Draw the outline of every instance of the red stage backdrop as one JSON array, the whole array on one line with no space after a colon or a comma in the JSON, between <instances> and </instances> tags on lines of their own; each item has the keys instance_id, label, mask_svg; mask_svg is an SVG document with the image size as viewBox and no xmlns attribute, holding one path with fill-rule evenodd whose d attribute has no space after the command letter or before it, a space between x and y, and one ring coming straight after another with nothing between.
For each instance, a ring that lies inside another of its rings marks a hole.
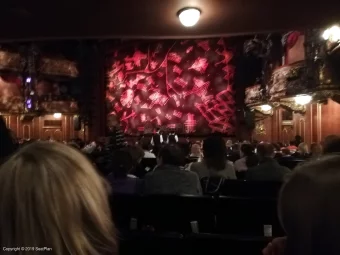
<instances>
[{"instance_id":1,"label":"red stage backdrop","mask_svg":"<svg viewBox=\"0 0 340 255\"><path fill-rule=\"evenodd\" d=\"M234 134L235 122L234 118L235 108L233 81L235 69L231 62L233 55L233 50L228 47L225 39L209 39L207 40L165 41L153 43L142 43L118 49L108 56L107 85L107 91L106 98L109 114L116 114L120 119L125 132L129 134L136 134L140 132L150 133L156 127L175 130L179 133L186 133L205 134L216 131L230 135Z\"/></svg>"}]
</instances>

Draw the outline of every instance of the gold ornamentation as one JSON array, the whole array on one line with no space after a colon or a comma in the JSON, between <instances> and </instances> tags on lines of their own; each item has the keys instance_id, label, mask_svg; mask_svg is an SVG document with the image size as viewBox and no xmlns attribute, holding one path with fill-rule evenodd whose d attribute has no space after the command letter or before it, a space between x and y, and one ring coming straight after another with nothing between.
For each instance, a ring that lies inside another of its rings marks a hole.
<instances>
[{"instance_id":1,"label":"gold ornamentation","mask_svg":"<svg viewBox=\"0 0 340 255\"><path fill-rule=\"evenodd\" d=\"M280 101L279 103L283 108L287 108L292 111L294 112L305 113L306 111L306 106L297 104L295 102L291 101Z\"/></svg>"},{"instance_id":2,"label":"gold ornamentation","mask_svg":"<svg viewBox=\"0 0 340 255\"><path fill-rule=\"evenodd\" d=\"M77 77L79 73L75 62L63 59L43 58L40 61L40 65L39 69L42 74L52 75L56 76L73 77L73 78Z\"/></svg>"},{"instance_id":3,"label":"gold ornamentation","mask_svg":"<svg viewBox=\"0 0 340 255\"><path fill-rule=\"evenodd\" d=\"M6 70L20 72L23 70L22 59L19 53L15 53L1 50L0 53L0 69L2 70Z\"/></svg>"},{"instance_id":4,"label":"gold ornamentation","mask_svg":"<svg viewBox=\"0 0 340 255\"><path fill-rule=\"evenodd\" d=\"M272 109L268 111L264 111L261 106L262 105L256 106L252 107L252 109L253 109L258 112L259 112L264 115L269 116L273 115L273 107Z\"/></svg>"},{"instance_id":5,"label":"gold ornamentation","mask_svg":"<svg viewBox=\"0 0 340 255\"><path fill-rule=\"evenodd\" d=\"M257 123L256 124L255 129L255 133L258 135L266 135L266 130L264 125L262 121Z\"/></svg>"},{"instance_id":6,"label":"gold ornamentation","mask_svg":"<svg viewBox=\"0 0 340 255\"><path fill-rule=\"evenodd\" d=\"M245 93L245 104L249 106L257 103L262 100L262 93L261 86L262 85L259 84L246 88Z\"/></svg>"},{"instance_id":7,"label":"gold ornamentation","mask_svg":"<svg viewBox=\"0 0 340 255\"><path fill-rule=\"evenodd\" d=\"M340 90L318 90L320 91L316 91L313 95L313 100L317 102L327 102L328 97L329 98L338 103L340 103Z\"/></svg>"}]
</instances>

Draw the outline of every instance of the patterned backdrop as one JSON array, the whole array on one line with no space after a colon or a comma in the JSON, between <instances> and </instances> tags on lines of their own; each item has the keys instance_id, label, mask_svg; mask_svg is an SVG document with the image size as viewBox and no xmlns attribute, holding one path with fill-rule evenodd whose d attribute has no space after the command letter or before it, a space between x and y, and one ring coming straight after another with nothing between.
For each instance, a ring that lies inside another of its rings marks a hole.
<instances>
[{"instance_id":1,"label":"patterned backdrop","mask_svg":"<svg viewBox=\"0 0 340 255\"><path fill-rule=\"evenodd\" d=\"M233 55L233 50L228 47L225 39L211 39L207 40L164 41L153 43L142 43L118 49L107 57L107 89L106 98L109 114L115 114L119 116L122 125L126 133L133 134L140 132L150 133L156 126L165 129L174 129L180 133L188 133L205 134L216 131L231 135L234 134L234 122L235 106L233 84L235 69L231 62Z\"/></svg>"}]
</instances>

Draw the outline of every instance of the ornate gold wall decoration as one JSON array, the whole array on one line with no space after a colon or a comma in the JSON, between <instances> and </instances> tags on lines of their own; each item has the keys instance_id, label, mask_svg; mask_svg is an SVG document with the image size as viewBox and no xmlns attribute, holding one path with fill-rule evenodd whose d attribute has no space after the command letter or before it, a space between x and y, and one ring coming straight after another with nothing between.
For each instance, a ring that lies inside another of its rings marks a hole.
<instances>
[{"instance_id":1,"label":"ornate gold wall decoration","mask_svg":"<svg viewBox=\"0 0 340 255\"><path fill-rule=\"evenodd\" d=\"M21 55L19 53L15 53L2 50L0 50L0 70L8 70L12 71L21 72L23 69L23 63Z\"/></svg>"},{"instance_id":2,"label":"ornate gold wall decoration","mask_svg":"<svg viewBox=\"0 0 340 255\"><path fill-rule=\"evenodd\" d=\"M256 135L266 135L266 130L263 122L261 121L262 122L257 122L255 127L255 131Z\"/></svg>"},{"instance_id":3,"label":"ornate gold wall decoration","mask_svg":"<svg viewBox=\"0 0 340 255\"><path fill-rule=\"evenodd\" d=\"M78 76L78 70L75 62L64 59L46 58L42 58L40 61L39 71L43 74L52 75L57 76L72 77L74 78Z\"/></svg>"},{"instance_id":4,"label":"ornate gold wall decoration","mask_svg":"<svg viewBox=\"0 0 340 255\"><path fill-rule=\"evenodd\" d=\"M282 108L287 108L292 111L298 113L305 113L306 111L306 106L297 104L293 101L280 101L280 106L284 107Z\"/></svg>"}]
</instances>

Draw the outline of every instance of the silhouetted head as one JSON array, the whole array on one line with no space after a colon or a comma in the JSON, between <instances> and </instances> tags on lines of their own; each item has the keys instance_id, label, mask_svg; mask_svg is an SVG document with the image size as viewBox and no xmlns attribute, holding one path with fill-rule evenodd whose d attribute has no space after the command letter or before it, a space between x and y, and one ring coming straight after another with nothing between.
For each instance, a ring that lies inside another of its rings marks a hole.
<instances>
[{"instance_id":1,"label":"silhouetted head","mask_svg":"<svg viewBox=\"0 0 340 255\"><path fill-rule=\"evenodd\" d=\"M262 143L257 146L257 154L259 157L260 161L264 160L266 158L273 158L275 154L274 152L274 148L272 144L266 143Z\"/></svg>"},{"instance_id":2,"label":"silhouetted head","mask_svg":"<svg viewBox=\"0 0 340 255\"><path fill-rule=\"evenodd\" d=\"M164 165L183 166L185 163L185 158L181 150L178 146L174 145L165 145L160 151L158 157L159 163L160 165Z\"/></svg>"},{"instance_id":3,"label":"silhouetted head","mask_svg":"<svg viewBox=\"0 0 340 255\"><path fill-rule=\"evenodd\" d=\"M325 154L336 153L340 153L340 136L334 135L329 135L331 136L327 136L324 141L324 146L323 153Z\"/></svg>"},{"instance_id":4,"label":"silhouetted head","mask_svg":"<svg viewBox=\"0 0 340 255\"><path fill-rule=\"evenodd\" d=\"M207 165L207 167L215 170L218 171L225 169L226 163L226 145L222 137L218 136L213 136L206 138L203 143L203 148L204 160Z\"/></svg>"},{"instance_id":5,"label":"silhouetted head","mask_svg":"<svg viewBox=\"0 0 340 255\"><path fill-rule=\"evenodd\" d=\"M340 222L340 196L340 170L339 172L340 159L340 155L329 155L319 160L311 161L300 166L295 169L290 177L283 186L279 198L279 218L287 236L287 240L285 254L294 255L313 255L319 254L336 255L340 254L340 234L339 230Z\"/></svg>"}]
</instances>

